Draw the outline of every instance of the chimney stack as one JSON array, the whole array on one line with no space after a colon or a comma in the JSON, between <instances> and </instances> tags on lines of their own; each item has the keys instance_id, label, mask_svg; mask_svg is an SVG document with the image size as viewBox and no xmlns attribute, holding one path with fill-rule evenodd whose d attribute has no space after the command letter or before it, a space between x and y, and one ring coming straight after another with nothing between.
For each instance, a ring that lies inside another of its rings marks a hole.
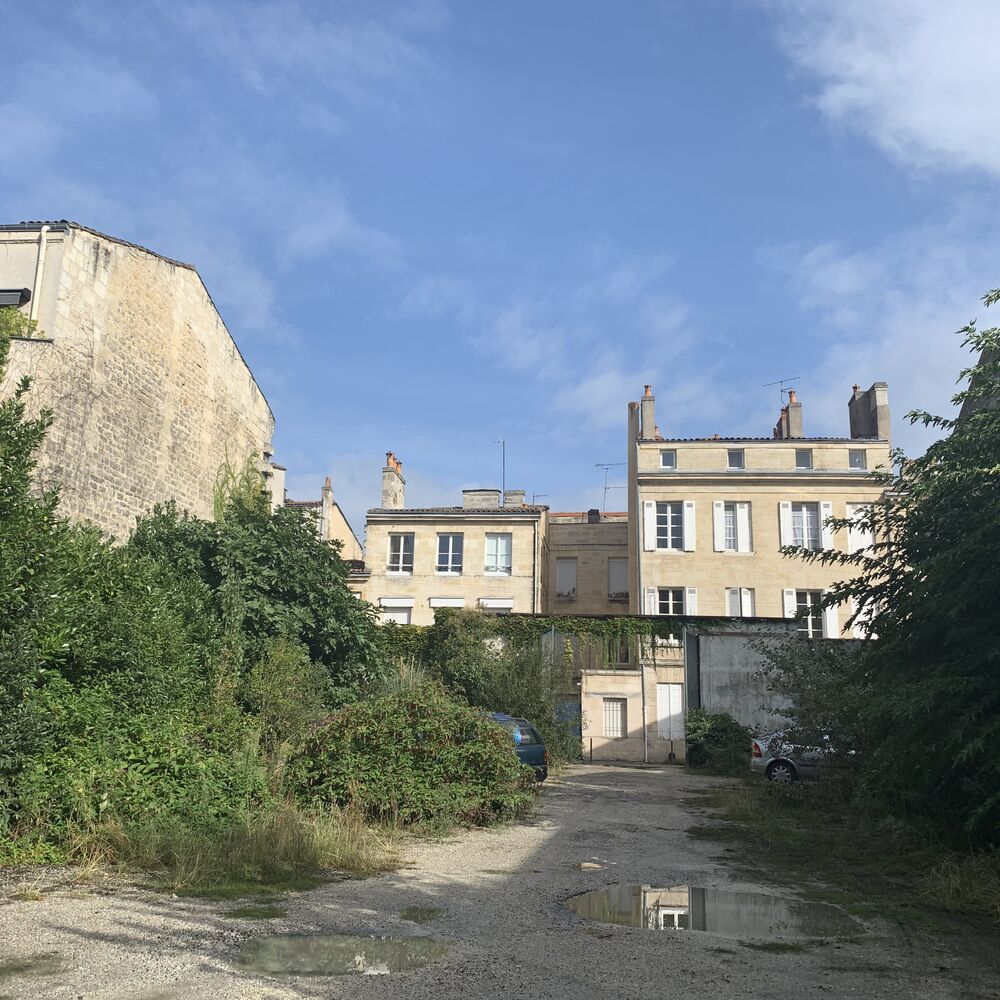
<instances>
[{"instance_id":1,"label":"chimney stack","mask_svg":"<svg viewBox=\"0 0 1000 1000\"><path fill-rule=\"evenodd\" d=\"M887 382L876 382L868 390L862 391L856 383L852 388L852 396L848 401L850 432L851 438L872 438L890 441L890 417Z\"/></svg>"},{"instance_id":2,"label":"chimney stack","mask_svg":"<svg viewBox=\"0 0 1000 1000\"><path fill-rule=\"evenodd\" d=\"M798 401L795 389L788 389L788 403L780 408L778 421L773 430L773 437L777 439L804 438L804 428L802 410L802 403Z\"/></svg>"},{"instance_id":3,"label":"chimney stack","mask_svg":"<svg viewBox=\"0 0 1000 1000\"><path fill-rule=\"evenodd\" d=\"M504 507L523 507L525 502L526 490L521 490L514 489L510 490L505 490L503 503Z\"/></svg>"},{"instance_id":4,"label":"chimney stack","mask_svg":"<svg viewBox=\"0 0 1000 1000\"><path fill-rule=\"evenodd\" d=\"M389 450L386 454L386 463L382 475L382 488L381 505L382 509L393 510L404 509L404 502L405 480L402 474L402 462L397 459L393 452Z\"/></svg>"},{"instance_id":5,"label":"chimney stack","mask_svg":"<svg viewBox=\"0 0 1000 1000\"><path fill-rule=\"evenodd\" d=\"M641 400L640 409L640 440L653 440L658 432L655 423L655 398L652 393L652 386L647 384L644 388L644 394Z\"/></svg>"}]
</instances>

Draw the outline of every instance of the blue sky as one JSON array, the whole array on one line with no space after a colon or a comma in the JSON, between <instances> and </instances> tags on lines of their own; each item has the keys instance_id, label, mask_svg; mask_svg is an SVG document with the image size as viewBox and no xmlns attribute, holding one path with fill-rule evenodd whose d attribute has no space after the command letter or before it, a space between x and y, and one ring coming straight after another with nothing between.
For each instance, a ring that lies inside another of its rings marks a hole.
<instances>
[{"instance_id":1,"label":"blue sky","mask_svg":"<svg viewBox=\"0 0 1000 1000\"><path fill-rule=\"evenodd\" d=\"M665 435L767 434L777 415L778 394L762 384L795 375L809 434L844 434L850 385L888 380L898 443L915 453L928 439L899 420L910 407L946 410L964 356L952 331L983 312L978 296L999 283L1000 7L992 0L693 0L442 2L187 2L25 4L0 1L7 38L0 155L0 220L70 218L196 264L276 412L276 444L294 498L315 497L326 474L359 532L365 507L376 505L385 450L403 458L411 505L454 503L461 487L499 485L499 435L507 441L507 482L562 510L601 504L602 462L625 461L625 405L652 382Z\"/></svg>"}]
</instances>

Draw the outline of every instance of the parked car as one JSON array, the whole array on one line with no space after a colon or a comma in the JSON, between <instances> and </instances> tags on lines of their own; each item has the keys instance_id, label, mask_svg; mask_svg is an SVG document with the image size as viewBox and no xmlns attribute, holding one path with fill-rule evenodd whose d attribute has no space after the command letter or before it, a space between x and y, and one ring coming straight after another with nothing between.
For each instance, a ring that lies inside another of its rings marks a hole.
<instances>
[{"instance_id":1,"label":"parked car","mask_svg":"<svg viewBox=\"0 0 1000 1000\"><path fill-rule=\"evenodd\" d=\"M750 764L752 772L762 774L770 781L778 783L790 783L802 778L818 778L820 764L827 751L822 748L803 746L789 742L783 732L755 736L751 743L751 755Z\"/></svg>"},{"instance_id":2,"label":"parked car","mask_svg":"<svg viewBox=\"0 0 1000 1000\"><path fill-rule=\"evenodd\" d=\"M548 774L549 755L540 733L528 720L517 718L501 713L491 713L490 717L508 730L512 737L515 750L520 761L534 770L536 781L544 781Z\"/></svg>"}]
</instances>

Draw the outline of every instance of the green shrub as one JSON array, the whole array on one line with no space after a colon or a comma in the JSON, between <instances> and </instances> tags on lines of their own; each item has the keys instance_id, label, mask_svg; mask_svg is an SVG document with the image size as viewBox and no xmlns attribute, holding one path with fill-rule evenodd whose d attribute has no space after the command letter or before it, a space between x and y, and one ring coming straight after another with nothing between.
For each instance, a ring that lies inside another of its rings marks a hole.
<instances>
[{"instance_id":1,"label":"green shrub","mask_svg":"<svg viewBox=\"0 0 1000 1000\"><path fill-rule=\"evenodd\" d=\"M748 768L752 730L738 722L726 713L711 713L703 709L693 709L687 713L685 720L687 765L692 768L706 769L715 774L745 775Z\"/></svg>"},{"instance_id":2,"label":"green shrub","mask_svg":"<svg viewBox=\"0 0 1000 1000\"><path fill-rule=\"evenodd\" d=\"M406 824L424 821L458 821L475 826L524 814L534 798L534 775L518 761L508 734L482 713L454 701L439 684L428 684L401 693L345 706L315 731L289 765L289 780L302 802L359 809L368 820Z\"/></svg>"}]
</instances>

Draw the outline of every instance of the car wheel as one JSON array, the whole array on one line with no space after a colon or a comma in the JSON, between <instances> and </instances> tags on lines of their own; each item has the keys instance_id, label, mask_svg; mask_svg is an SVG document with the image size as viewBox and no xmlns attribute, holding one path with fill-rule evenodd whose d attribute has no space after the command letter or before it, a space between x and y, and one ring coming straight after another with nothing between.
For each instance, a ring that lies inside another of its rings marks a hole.
<instances>
[{"instance_id":1,"label":"car wheel","mask_svg":"<svg viewBox=\"0 0 1000 1000\"><path fill-rule=\"evenodd\" d=\"M791 783L798 779L797 773L793 765L785 761L776 761L769 765L766 772L767 780L777 783Z\"/></svg>"}]
</instances>

